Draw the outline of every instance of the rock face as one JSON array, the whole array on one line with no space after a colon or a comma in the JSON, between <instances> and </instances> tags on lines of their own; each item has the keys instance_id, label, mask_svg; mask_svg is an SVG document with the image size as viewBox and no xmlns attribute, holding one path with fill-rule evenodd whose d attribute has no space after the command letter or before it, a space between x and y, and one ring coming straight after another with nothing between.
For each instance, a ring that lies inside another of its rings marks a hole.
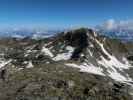
<instances>
[{"instance_id":1,"label":"rock face","mask_svg":"<svg viewBox=\"0 0 133 100\"><path fill-rule=\"evenodd\" d=\"M64 40L65 40L69 43L67 44L75 47L75 49L71 57L73 59L77 59L81 56L80 55L83 51L89 44L88 43L88 37L85 29L79 29L81 30L77 30L71 33L71 31L69 34L69 32L65 35L64 36Z\"/></svg>"},{"instance_id":2,"label":"rock face","mask_svg":"<svg viewBox=\"0 0 133 100\"><path fill-rule=\"evenodd\" d=\"M126 58L129 59L127 60L133 61L133 56L130 56Z\"/></svg>"},{"instance_id":3,"label":"rock face","mask_svg":"<svg viewBox=\"0 0 133 100\"><path fill-rule=\"evenodd\" d=\"M133 98L132 96L133 90L132 86L133 80L132 70L133 66L131 65L132 55L129 56L130 52L131 52L129 48L126 44L120 41L115 39L111 39L104 36L101 36L92 30L90 29L81 28L81 29L74 30L67 32L63 32L52 37L47 38L39 40L27 39L6 39L0 40L0 100L132 100Z\"/></svg>"}]
</instances>

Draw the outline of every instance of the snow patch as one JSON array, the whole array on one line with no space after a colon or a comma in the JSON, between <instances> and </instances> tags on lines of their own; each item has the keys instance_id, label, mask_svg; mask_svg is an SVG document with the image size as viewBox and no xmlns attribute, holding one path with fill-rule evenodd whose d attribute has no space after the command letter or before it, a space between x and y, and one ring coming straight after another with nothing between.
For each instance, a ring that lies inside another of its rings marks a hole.
<instances>
[{"instance_id":1,"label":"snow patch","mask_svg":"<svg viewBox=\"0 0 133 100\"><path fill-rule=\"evenodd\" d=\"M124 57L123 56L122 60L126 65L130 65L128 60Z\"/></svg>"},{"instance_id":2,"label":"snow patch","mask_svg":"<svg viewBox=\"0 0 133 100\"><path fill-rule=\"evenodd\" d=\"M99 67L94 66L93 64L89 64L89 65L85 63L81 64L83 65L79 65L72 63L66 63L68 64L64 64L70 67L72 67L79 68L81 72L86 72L95 74L105 76L102 72L104 71Z\"/></svg>"},{"instance_id":3,"label":"snow patch","mask_svg":"<svg viewBox=\"0 0 133 100\"><path fill-rule=\"evenodd\" d=\"M61 53L63 54L58 54L57 56L53 58L54 61L67 60L69 60L71 56L71 54L67 53Z\"/></svg>"},{"instance_id":4,"label":"snow patch","mask_svg":"<svg viewBox=\"0 0 133 100\"><path fill-rule=\"evenodd\" d=\"M29 61L28 66L27 64L26 68L33 68L34 67L31 61Z\"/></svg>"},{"instance_id":5,"label":"snow patch","mask_svg":"<svg viewBox=\"0 0 133 100\"><path fill-rule=\"evenodd\" d=\"M6 60L0 60L0 68L7 66L6 65L12 61L13 60L4 61Z\"/></svg>"},{"instance_id":6,"label":"snow patch","mask_svg":"<svg viewBox=\"0 0 133 100\"><path fill-rule=\"evenodd\" d=\"M67 50L70 52L73 52L74 50L74 48L70 46L67 46L66 49Z\"/></svg>"},{"instance_id":7,"label":"snow patch","mask_svg":"<svg viewBox=\"0 0 133 100\"><path fill-rule=\"evenodd\" d=\"M55 61L65 60L69 60L71 57L74 50L74 48L70 46L67 46L66 49L67 50L69 51L67 53L63 53L59 54L55 57L52 59Z\"/></svg>"},{"instance_id":8,"label":"snow patch","mask_svg":"<svg viewBox=\"0 0 133 100\"><path fill-rule=\"evenodd\" d=\"M89 45L89 47L94 48L94 46L91 42Z\"/></svg>"},{"instance_id":9,"label":"snow patch","mask_svg":"<svg viewBox=\"0 0 133 100\"><path fill-rule=\"evenodd\" d=\"M91 57L93 56L93 53L89 50L88 50Z\"/></svg>"},{"instance_id":10,"label":"snow patch","mask_svg":"<svg viewBox=\"0 0 133 100\"><path fill-rule=\"evenodd\" d=\"M98 62L101 64L105 66L105 65L110 67L114 67L114 65L117 69L118 68L122 69L120 68L127 69L132 66L125 64L124 64L118 60L115 56L110 55L105 49L102 43L101 43L97 40L96 39L97 42L100 46L102 50L110 59L111 60L106 60L105 58L101 56L102 60Z\"/></svg>"},{"instance_id":11,"label":"snow patch","mask_svg":"<svg viewBox=\"0 0 133 100\"><path fill-rule=\"evenodd\" d=\"M109 71L109 76L113 79L117 81L122 81L120 82L128 81L132 81L132 79L128 77L126 77L122 75L116 71L113 72Z\"/></svg>"},{"instance_id":12,"label":"snow patch","mask_svg":"<svg viewBox=\"0 0 133 100\"><path fill-rule=\"evenodd\" d=\"M97 39L96 41L99 45L104 53L111 59L109 60L105 59L102 55L100 58L102 59L98 61L98 64L103 66L107 68L107 72L110 74L106 76L108 76L115 80L124 82L127 81L132 81L132 79L127 75L125 76L120 73L121 72L123 72L123 69L129 69L129 67L133 67L131 65L127 64L127 60L126 62L124 58L125 63L120 62L115 56L109 54L105 49L102 43L100 43Z\"/></svg>"},{"instance_id":13,"label":"snow patch","mask_svg":"<svg viewBox=\"0 0 133 100\"><path fill-rule=\"evenodd\" d=\"M45 55L52 57L54 56L51 51L47 48L43 46L42 50L41 50L44 54L45 52Z\"/></svg>"}]
</instances>

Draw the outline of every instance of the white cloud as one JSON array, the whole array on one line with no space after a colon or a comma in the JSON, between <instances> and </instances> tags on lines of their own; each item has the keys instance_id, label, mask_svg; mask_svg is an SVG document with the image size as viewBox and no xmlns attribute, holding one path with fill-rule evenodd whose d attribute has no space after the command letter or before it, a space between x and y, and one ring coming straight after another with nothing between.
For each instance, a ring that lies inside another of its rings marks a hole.
<instances>
[{"instance_id":1,"label":"white cloud","mask_svg":"<svg viewBox=\"0 0 133 100\"><path fill-rule=\"evenodd\" d=\"M108 20L101 25L100 24L100 28L107 30L118 29L122 29L133 30L133 20L125 20L117 21L113 19L110 19Z\"/></svg>"},{"instance_id":2,"label":"white cloud","mask_svg":"<svg viewBox=\"0 0 133 100\"><path fill-rule=\"evenodd\" d=\"M104 23L103 22L103 27L104 27L109 30L115 28L116 25L115 20L111 19L109 20Z\"/></svg>"}]
</instances>

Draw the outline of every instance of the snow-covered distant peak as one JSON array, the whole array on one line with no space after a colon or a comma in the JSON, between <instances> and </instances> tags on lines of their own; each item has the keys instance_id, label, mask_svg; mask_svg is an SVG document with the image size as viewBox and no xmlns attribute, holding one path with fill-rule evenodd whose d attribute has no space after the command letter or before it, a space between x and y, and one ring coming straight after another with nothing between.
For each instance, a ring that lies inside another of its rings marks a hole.
<instances>
[{"instance_id":1,"label":"snow-covered distant peak","mask_svg":"<svg viewBox=\"0 0 133 100\"><path fill-rule=\"evenodd\" d=\"M48 38L53 36L53 34L49 34L41 33L37 33L33 34L31 38L34 39L41 39Z\"/></svg>"},{"instance_id":2,"label":"snow-covered distant peak","mask_svg":"<svg viewBox=\"0 0 133 100\"><path fill-rule=\"evenodd\" d=\"M26 37L18 34L16 34L11 36L14 38L22 39Z\"/></svg>"}]
</instances>

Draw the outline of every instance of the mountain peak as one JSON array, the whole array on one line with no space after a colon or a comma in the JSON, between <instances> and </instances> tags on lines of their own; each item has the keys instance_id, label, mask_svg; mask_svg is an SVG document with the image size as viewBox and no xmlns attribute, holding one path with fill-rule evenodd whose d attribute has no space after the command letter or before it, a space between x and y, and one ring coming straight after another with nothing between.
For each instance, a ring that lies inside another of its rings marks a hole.
<instances>
[{"instance_id":1,"label":"mountain peak","mask_svg":"<svg viewBox=\"0 0 133 100\"><path fill-rule=\"evenodd\" d=\"M44 84L47 79L48 83L52 80L54 84L57 80L58 77L62 81L58 83L58 90L60 86L68 86L66 85L73 86L73 82L72 80L76 80L82 82L79 76L85 76L81 78L86 79L85 83L88 84L93 81L94 82L98 80L97 84L101 87L99 84L103 83L103 88L108 87L108 85L111 89L115 88L117 92L116 87L122 87L126 86L130 87L131 92L132 94L133 87L132 89L133 84L132 67L132 55L129 56L129 50L133 51L127 48L131 46L116 39L112 39L105 36L102 36L97 32L91 29L83 28L79 29L73 30L65 32L62 32L50 37L38 40L29 38L17 40L15 39L4 39L0 40L1 47L0 52L0 70L8 71L7 72L8 77L3 77L2 75L3 80L10 80L5 84L0 86L4 86L10 82L14 83L14 82L18 81L18 87L21 88L19 81L22 79L23 83L28 82L24 80L28 80L36 79L24 87L24 89L30 88L29 84L36 82L36 81L41 82ZM89 88L85 88L85 94L88 89ZM68 79L71 79L68 83L67 84ZM73 74L76 78L73 79ZM27 76L25 77L25 72ZM36 85L38 89L38 85L34 84ZM63 76L63 78L59 76ZM66 91L66 87L64 88ZM99 89L103 90L98 87ZM13 89L8 88L11 90ZM109 92L109 90L106 91ZM77 78L78 75L78 80Z\"/></svg>"}]
</instances>

